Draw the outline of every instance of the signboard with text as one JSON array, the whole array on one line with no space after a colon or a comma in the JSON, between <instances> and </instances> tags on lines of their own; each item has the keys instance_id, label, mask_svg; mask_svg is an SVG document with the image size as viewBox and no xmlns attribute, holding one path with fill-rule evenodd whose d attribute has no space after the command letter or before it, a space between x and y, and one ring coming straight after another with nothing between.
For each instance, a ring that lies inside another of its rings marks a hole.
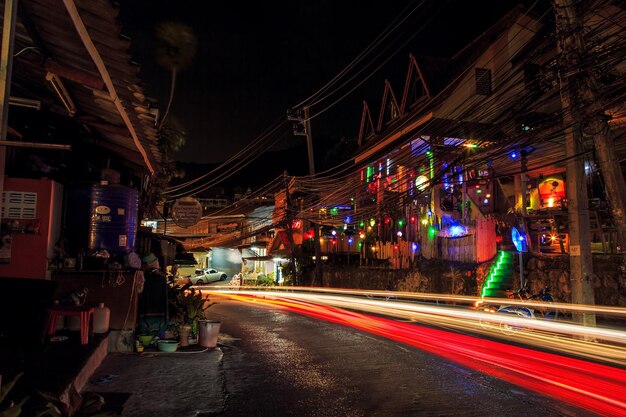
<instances>
[{"instance_id":1,"label":"signboard with text","mask_svg":"<svg viewBox=\"0 0 626 417\"><path fill-rule=\"evenodd\" d=\"M199 201L190 197L184 197L176 200L171 209L171 214L172 218L177 225L185 228L193 226L201 219L203 212L203 208Z\"/></svg>"}]
</instances>

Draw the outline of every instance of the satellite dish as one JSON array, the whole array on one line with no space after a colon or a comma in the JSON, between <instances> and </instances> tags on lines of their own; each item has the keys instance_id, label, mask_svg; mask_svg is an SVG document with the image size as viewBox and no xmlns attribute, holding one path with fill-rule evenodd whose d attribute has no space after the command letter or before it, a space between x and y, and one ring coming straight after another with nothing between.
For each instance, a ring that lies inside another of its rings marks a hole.
<instances>
[{"instance_id":1,"label":"satellite dish","mask_svg":"<svg viewBox=\"0 0 626 417\"><path fill-rule=\"evenodd\" d=\"M512 240L514 245L517 250L517 251L521 252L525 251L526 247L526 239L525 234L519 231L516 227L512 227L511 234Z\"/></svg>"}]
</instances>

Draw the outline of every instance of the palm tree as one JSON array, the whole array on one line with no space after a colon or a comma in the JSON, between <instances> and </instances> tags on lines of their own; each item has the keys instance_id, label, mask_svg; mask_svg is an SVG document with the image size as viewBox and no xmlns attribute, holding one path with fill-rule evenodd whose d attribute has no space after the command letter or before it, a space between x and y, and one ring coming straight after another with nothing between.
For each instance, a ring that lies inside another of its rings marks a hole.
<instances>
[{"instance_id":1,"label":"palm tree","mask_svg":"<svg viewBox=\"0 0 626 417\"><path fill-rule=\"evenodd\" d=\"M184 170L178 167L174 159L174 154L185 144L186 136L184 129L176 117L171 116L166 120L162 120L158 133L159 141L159 149L162 155L161 165L158 174L151 179L151 183L142 194L140 202L140 216L146 214L152 217L158 217L157 206L164 201L164 191L169 186L172 179L184 177Z\"/></svg>"},{"instance_id":2,"label":"palm tree","mask_svg":"<svg viewBox=\"0 0 626 417\"><path fill-rule=\"evenodd\" d=\"M159 125L163 124L169 113L175 90L177 73L191 64L195 56L197 48L197 40L192 28L182 23L174 22L165 22L158 25L156 29L156 58L160 65L171 72L171 81L170 92L167 106Z\"/></svg>"}]
</instances>

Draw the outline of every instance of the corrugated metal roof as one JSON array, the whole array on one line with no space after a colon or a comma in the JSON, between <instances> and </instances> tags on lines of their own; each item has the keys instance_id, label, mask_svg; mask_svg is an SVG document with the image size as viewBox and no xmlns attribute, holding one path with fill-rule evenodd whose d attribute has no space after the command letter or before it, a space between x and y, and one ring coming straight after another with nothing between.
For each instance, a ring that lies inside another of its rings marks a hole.
<instances>
[{"instance_id":1,"label":"corrugated metal roof","mask_svg":"<svg viewBox=\"0 0 626 417\"><path fill-rule=\"evenodd\" d=\"M121 28L117 21L118 10L110 0L73 0L79 15L109 75L129 122L125 124L120 111L113 101L101 74L80 37L63 0L20 0L18 7L18 17L16 26L12 83L12 95L40 100L54 112L70 117L66 109L50 87L46 77L48 71L57 74L76 107L76 113L73 117L89 132L100 139L99 145L111 150L127 160L140 166L157 168L162 159L158 144L156 123L157 112L154 104L145 97L138 74L139 66L133 62L130 53L130 40L121 35ZM138 144L131 135L131 129L136 132ZM145 148L145 157L140 150Z\"/></svg>"}]
</instances>

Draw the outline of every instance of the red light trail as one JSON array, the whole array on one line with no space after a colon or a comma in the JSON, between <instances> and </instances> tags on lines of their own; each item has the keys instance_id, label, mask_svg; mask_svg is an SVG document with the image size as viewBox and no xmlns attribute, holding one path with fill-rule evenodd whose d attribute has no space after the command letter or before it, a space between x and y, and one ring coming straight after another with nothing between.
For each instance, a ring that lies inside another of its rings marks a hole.
<instances>
[{"instance_id":1,"label":"red light trail","mask_svg":"<svg viewBox=\"0 0 626 417\"><path fill-rule=\"evenodd\" d=\"M221 294L234 300L281 307L290 311L361 330L416 347L481 372L602 415L611 416L626 416L626 371L622 369L568 357L460 334L363 314L322 305L291 300L284 298L266 298L229 294Z\"/></svg>"}]
</instances>

